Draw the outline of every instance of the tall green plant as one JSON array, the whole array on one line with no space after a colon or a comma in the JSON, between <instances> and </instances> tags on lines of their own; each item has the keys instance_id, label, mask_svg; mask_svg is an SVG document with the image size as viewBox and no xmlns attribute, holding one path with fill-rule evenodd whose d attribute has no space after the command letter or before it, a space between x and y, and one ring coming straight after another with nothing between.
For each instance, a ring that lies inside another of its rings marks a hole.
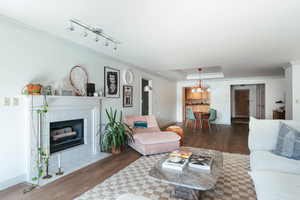
<instances>
[{"instance_id":1,"label":"tall green plant","mask_svg":"<svg viewBox=\"0 0 300 200\"><path fill-rule=\"evenodd\" d=\"M127 147L128 143L133 142L134 142L133 133L132 129L126 124L122 121L122 111L120 111L120 114L118 118L118 114L117 110L113 110L111 107L109 111L106 108L106 113L108 120L108 121L102 134L101 141L101 145L105 151L109 151L113 149L117 151L121 151L123 147Z\"/></svg>"}]
</instances>

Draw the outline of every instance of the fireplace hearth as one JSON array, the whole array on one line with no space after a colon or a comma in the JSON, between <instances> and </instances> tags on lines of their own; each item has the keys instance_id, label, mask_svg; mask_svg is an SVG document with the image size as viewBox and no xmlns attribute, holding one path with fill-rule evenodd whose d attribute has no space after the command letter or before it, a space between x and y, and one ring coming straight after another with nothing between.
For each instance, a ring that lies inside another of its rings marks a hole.
<instances>
[{"instance_id":1,"label":"fireplace hearth","mask_svg":"<svg viewBox=\"0 0 300 200\"><path fill-rule=\"evenodd\" d=\"M50 152L51 154L57 152L71 148L80 145L84 144L84 119L75 119L77 120L72 120L55 122L51 122L50 125Z\"/></svg>"}]
</instances>

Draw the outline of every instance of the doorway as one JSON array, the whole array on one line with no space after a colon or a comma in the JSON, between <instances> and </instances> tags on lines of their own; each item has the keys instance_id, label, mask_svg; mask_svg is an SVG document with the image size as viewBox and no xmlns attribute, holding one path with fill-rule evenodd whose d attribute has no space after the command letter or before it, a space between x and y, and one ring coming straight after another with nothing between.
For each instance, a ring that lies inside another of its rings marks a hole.
<instances>
[{"instance_id":1,"label":"doorway","mask_svg":"<svg viewBox=\"0 0 300 200\"><path fill-rule=\"evenodd\" d=\"M232 85L231 88L231 119L232 123L247 124L249 123L249 120L250 116L260 119L264 119L265 117L265 84L246 84L244 85Z\"/></svg>"},{"instance_id":2,"label":"doorway","mask_svg":"<svg viewBox=\"0 0 300 200\"><path fill-rule=\"evenodd\" d=\"M150 97L149 99L150 94L149 96L149 91L145 90L145 87L148 86L149 86L150 82L149 80L142 78L141 83L141 114L144 115L149 115L149 103Z\"/></svg>"},{"instance_id":3,"label":"doorway","mask_svg":"<svg viewBox=\"0 0 300 200\"><path fill-rule=\"evenodd\" d=\"M248 89L237 89L239 90L235 90L235 116L238 118L249 118L249 104L250 90Z\"/></svg>"}]
</instances>

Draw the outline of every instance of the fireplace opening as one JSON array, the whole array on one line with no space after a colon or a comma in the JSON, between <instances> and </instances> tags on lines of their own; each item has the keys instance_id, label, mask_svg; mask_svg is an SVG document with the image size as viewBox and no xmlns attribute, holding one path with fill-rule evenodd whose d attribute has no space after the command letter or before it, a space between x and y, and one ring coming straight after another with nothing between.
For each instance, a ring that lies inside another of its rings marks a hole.
<instances>
[{"instance_id":1,"label":"fireplace opening","mask_svg":"<svg viewBox=\"0 0 300 200\"><path fill-rule=\"evenodd\" d=\"M50 153L54 153L60 151L65 150L69 148L83 144L84 144L84 119L77 119L75 120L52 122L50 124Z\"/></svg>"}]
</instances>

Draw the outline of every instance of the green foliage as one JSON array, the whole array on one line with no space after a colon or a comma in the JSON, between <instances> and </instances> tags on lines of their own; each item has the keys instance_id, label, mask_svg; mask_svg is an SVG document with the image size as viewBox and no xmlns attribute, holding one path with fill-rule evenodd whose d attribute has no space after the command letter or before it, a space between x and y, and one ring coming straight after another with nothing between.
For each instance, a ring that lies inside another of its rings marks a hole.
<instances>
[{"instance_id":1,"label":"green foliage","mask_svg":"<svg viewBox=\"0 0 300 200\"><path fill-rule=\"evenodd\" d=\"M37 177L33 177L32 180L33 181L38 181L41 177L45 175L46 171L45 171L43 166L48 164L49 160L49 158L48 154L44 151L43 150L42 148L38 148L37 150L39 155L41 158L41 159L39 162L37 159L37 167L38 173Z\"/></svg>"},{"instance_id":2,"label":"green foliage","mask_svg":"<svg viewBox=\"0 0 300 200\"><path fill-rule=\"evenodd\" d=\"M101 145L105 151L109 151L113 148L116 150L120 150L124 147L127 147L128 143L134 141L132 129L126 124L122 122L122 110L118 118L117 114L118 115L117 109L113 111L111 107L109 111L106 108L106 114L108 119L108 123L106 125L101 137Z\"/></svg>"},{"instance_id":3,"label":"green foliage","mask_svg":"<svg viewBox=\"0 0 300 200\"><path fill-rule=\"evenodd\" d=\"M37 112L37 113L41 114L42 113L47 113L48 111L48 104L44 104L41 108L42 109L38 109Z\"/></svg>"},{"instance_id":4,"label":"green foliage","mask_svg":"<svg viewBox=\"0 0 300 200\"><path fill-rule=\"evenodd\" d=\"M33 177L32 180L33 181L38 181L44 174L45 176L46 171L44 169L44 165L48 165L49 160L49 156L42 148L38 148L37 150L39 157L40 155L41 161L37 160L37 177ZM45 104L41 106L41 109L38 109L36 112L39 114L44 114L48 112L48 104Z\"/></svg>"}]
</instances>

